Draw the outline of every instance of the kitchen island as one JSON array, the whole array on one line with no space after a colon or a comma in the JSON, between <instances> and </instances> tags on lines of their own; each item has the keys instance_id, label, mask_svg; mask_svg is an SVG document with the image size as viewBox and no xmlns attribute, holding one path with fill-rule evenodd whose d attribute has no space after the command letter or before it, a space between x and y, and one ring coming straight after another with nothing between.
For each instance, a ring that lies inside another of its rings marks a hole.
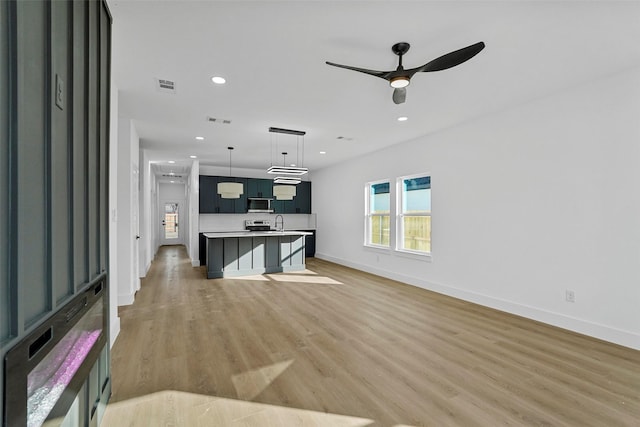
<instances>
[{"instance_id":1,"label":"kitchen island","mask_svg":"<svg viewBox=\"0 0 640 427\"><path fill-rule=\"evenodd\" d=\"M266 231L209 232L203 234L206 239L206 264L207 278L218 278L292 271L303 271L305 267L305 236L313 233L298 231L277 231Z\"/></svg>"}]
</instances>

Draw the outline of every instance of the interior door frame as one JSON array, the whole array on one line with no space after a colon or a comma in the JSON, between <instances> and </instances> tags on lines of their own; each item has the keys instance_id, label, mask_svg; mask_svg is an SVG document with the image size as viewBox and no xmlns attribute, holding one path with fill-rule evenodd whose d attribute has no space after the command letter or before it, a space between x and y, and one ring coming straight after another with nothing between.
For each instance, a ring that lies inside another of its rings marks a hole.
<instances>
[{"instance_id":1,"label":"interior door frame","mask_svg":"<svg viewBox=\"0 0 640 427\"><path fill-rule=\"evenodd\" d=\"M159 220L158 224L159 232L159 241L160 245L176 245L185 244L185 234L184 225L188 224L187 220L184 216L185 212L184 208L186 200L184 199L169 198L160 200L158 207L158 216ZM178 238L174 239L165 239L164 221L165 207L166 203L176 203L178 206Z\"/></svg>"}]
</instances>

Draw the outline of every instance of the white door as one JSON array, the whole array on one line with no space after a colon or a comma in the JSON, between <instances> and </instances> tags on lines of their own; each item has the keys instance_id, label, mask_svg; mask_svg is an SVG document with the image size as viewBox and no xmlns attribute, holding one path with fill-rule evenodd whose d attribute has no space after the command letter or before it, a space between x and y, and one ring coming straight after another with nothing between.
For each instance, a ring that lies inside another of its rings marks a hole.
<instances>
[{"instance_id":1,"label":"white door","mask_svg":"<svg viewBox=\"0 0 640 427\"><path fill-rule=\"evenodd\" d=\"M162 245L169 245L182 244L183 242L181 227L180 225L181 221L181 203L173 201L165 201L160 204L160 239Z\"/></svg>"}]
</instances>

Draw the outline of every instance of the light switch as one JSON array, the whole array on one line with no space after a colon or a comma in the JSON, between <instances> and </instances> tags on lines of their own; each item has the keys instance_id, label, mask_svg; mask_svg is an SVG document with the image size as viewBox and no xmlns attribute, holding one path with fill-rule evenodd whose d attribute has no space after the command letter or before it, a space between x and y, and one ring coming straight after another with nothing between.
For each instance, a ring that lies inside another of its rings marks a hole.
<instances>
[{"instance_id":1,"label":"light switch","mask_svg":"<svg viewBox=\"0 0 640 427\"><path fill-rule=\"evenodd\" d=\"M63 81L58 74L56 74L55 95L55 103L62 111L64 108L64 85Z\"/></svg>"}]
</instances>

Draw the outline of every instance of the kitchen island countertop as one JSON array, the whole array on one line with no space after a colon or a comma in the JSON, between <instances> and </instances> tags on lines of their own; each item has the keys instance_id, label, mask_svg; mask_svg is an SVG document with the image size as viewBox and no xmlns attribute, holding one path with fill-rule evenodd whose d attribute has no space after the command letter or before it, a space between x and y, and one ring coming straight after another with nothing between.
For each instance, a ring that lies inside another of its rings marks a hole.
<instances>
[{"instance_id":1,"label":"kitchen island countertop","mask_svg":"<svg viewBox=\"0 0 640 427\"><path fill-rule=\"evenodd\" d=\"M251 231L243 230L241 231L211 232L203 233L206 238L220 238L243 237L253 237L276 236L292 236L311 235L314 233L311 232L287 230L282 231L278 230L258 231Z\"/></svg>"}]
</instances>

